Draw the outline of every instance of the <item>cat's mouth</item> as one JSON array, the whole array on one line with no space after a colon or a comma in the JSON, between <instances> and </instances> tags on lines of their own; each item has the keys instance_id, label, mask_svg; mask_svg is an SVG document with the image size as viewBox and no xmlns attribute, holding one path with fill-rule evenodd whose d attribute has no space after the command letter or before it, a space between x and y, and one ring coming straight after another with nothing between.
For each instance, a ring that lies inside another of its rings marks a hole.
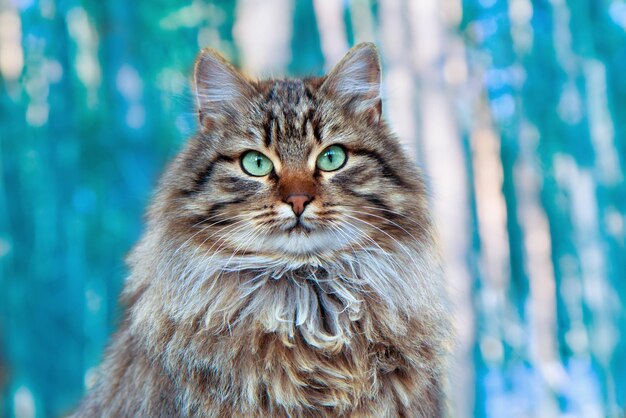
<instances>
[{"instance_id":1,"label":"cat's mouth","mask_svg":"<svg viewBox=\"0 0 626 418\"><path fill-rule=\"evenodd\" d=\"M318 257L324 254L330 254L351 247L351 237L344 233L338 233L332 229L337 224L329 219L321 218L314 213L304 213L298 217L291 213L284 213L282 217L276 220L278 224L263 240L262 249L266 251L272 250L285 255L301 257Z\"/></svg>"},{"instance_id":2,"label":"cat's mouth","mask_svg":"<svg viewBox=\"0 0 626 418\"><path fill-rule=\"evenodd\" d=\"M288 220L280 229L283 233L285 233L289 236L296 235L300 234L307 235L317 229L314 222L312 222L301 215L300 217L294 217Z\"/></svg>"},{"instance_id":3,"label":"cat's mouth","mask_svg":"<svg viewBox=\"0 0 626 418\"><path fill-rule=\"evenodd\" d=\"M302 218L297 218L292 226L290 226L287 230L288 234L300 233L307 234L311 232L312 232L313 228L304 224L301 219Z\"/></svg>"}]
</instances>

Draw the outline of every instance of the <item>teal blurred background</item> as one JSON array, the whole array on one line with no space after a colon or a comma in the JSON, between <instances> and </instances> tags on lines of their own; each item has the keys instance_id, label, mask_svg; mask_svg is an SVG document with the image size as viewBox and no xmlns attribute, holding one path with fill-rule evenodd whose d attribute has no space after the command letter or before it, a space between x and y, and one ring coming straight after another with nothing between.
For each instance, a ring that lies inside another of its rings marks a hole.
<instances>
[{"instance_id":1,"label":"teal blurred background","mask_svg":"<svg viewBox=\"0 0 626 418\"><path fill-rule=\"evenodd\" d=\"M94 379L94 372L120 313L117 300L126 272L123 259L142 231L142 215L160 173L195 128L194 102L189 81L194 57L200 48L211 45L252 75L269 76L322 74L356 42L376 41L384 60L384 111L412 157L424 170L432 193L432 207L440 229L459 338L449 380L455 417L623 417L626 404L626 318L623 308L626 301L626 0L242 0L236 1L164 0L0 0L0 417L57 417L70 411Z\"/></svg>"}]
</instances>

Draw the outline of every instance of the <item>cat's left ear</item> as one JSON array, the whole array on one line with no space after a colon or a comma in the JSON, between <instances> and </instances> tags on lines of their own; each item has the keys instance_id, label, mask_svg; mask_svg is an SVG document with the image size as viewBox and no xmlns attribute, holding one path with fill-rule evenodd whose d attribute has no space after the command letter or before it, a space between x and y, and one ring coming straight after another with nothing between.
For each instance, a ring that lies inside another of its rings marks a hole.
<instances>
[{"instance_id":1,"label":"cat's left ear","mask_svg":"<svg viewBox=\"0 0 626 418\"><path fill-rule=\"evenodd\" d=\"M212 48L206 48L201 51L196 60L194 72L194 80L200 126L204 129L209 129L216 124L227 123L246 111L250 99L254 94L254 89L250 82L231 64Z\"/></svg>"},{"instance_id":2,"label":"cat's left ear","mask_svg":"<svg viewBox=\"0 0 626 418\"><path fill-rule=\"evenodd\" d=\"M365 116L370 123L376 123L380 121L382 111L381 90L381 68L379 56L376 46L368 42L359 44L352 48L336 66L330 71L321 87L321 91L329 95L335 100L339 100L341 104L359 116Z\"/></svg>"}]
</instances>

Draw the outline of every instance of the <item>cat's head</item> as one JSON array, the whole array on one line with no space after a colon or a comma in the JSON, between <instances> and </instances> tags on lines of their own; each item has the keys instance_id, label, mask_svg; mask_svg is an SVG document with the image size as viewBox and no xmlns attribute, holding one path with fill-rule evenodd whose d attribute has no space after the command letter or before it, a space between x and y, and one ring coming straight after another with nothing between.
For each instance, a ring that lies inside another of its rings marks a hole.
<instances>
[{"instance_id":1,"label":"cat's head","mask_svg":"<svg viewBox=\"0 0 626 418\"><path fill-rule=\"evenodd\" d=\"M249 254L305 260L327 259L343 252L353 253L364 249L386 251L396 244L415 239L428 229L422 183L415 169L382 119L380 63L375 45L367 43L354 47L325 77L304 79L251 81L212 50L202 50L195 65L195 83L200 129L177 159L166 176L163 187L166 198L160 215L169 222L168 231L186 246L196 247L204 254Z\"/></svg>"}]
</instances>

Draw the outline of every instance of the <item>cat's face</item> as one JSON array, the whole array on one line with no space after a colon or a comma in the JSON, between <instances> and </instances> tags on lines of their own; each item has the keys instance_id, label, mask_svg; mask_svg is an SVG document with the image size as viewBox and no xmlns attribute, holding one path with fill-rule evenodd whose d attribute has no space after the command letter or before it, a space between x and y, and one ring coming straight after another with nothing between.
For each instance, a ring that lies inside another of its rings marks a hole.
<instances>
[{"instance_id":1,"label":"cat's face","mask_svg":"<svg viewBox=\"0 0 626 418\"><path fill-rule=\"evenodd\" d=\"M339 252L354 252L365 248L382 251L395 241L408 239L419 233L419 221L423 207L421 184L414 170L381 120L380 69L375 47L366 44L354 48L328 76L319 79L249 82L212 51L203 51L196 65L196 76L201 132L178 158L165 183L170 193L170 212L175 213L172 221L182 240L208 254L249 254L300 259L331 257Z\"/></svg>"}]
</instances>

